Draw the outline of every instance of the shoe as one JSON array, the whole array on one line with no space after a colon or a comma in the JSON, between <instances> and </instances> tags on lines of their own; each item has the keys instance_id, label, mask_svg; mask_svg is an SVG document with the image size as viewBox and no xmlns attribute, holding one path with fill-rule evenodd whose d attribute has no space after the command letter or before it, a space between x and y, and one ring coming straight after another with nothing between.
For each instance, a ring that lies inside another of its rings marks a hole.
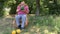
<instances>
[{"instance_id":1,"label":"shoe","mask_svg":"<svg viewBox=\"0 0 60 34\"><path fill-rule=\"evenodd\" d=\"M23 30L25 29L21 27L21 30Z\"/></svg>"},{"instance_id":2,"label":"shoe","mask_svg":"<svg viewBox=\"0 0 60 34\"><path fill-rule=\"evenodd\" d=\"M18 28L21 29L21 25L19 25Z\"/></svg>"}]
</instances>

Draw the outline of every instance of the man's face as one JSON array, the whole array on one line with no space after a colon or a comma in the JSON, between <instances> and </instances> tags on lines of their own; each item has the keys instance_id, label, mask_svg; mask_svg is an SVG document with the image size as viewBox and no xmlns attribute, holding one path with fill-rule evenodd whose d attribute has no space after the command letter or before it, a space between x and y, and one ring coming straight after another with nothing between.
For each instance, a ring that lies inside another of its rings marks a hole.
<instances>
[{"instance_id":1,"label":"man's face","mask_svg":"<svg viewBox=\"0 0 60 34\"><path fill-rule=\"evenodd\" d=\"M24 0L22 3L21 1L21 5L24 6L25 4Z\"/></svg>"}]
</instances>

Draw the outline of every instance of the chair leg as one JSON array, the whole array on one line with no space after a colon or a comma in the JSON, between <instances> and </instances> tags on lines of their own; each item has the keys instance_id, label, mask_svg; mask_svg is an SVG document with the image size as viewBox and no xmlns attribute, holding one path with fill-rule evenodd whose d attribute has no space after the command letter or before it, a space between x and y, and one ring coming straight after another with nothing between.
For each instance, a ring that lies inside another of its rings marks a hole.
<instances>
[{"instance_id":1,"label":"chair leg","mask_svg":"<svg viewBox=\"0 0 60 34\"><path fill-rule=\"evenodd\" d=\"M26 20L25 27L29 26L28 25L28 18L26 16Z\"/></svg>"},{"instance_id":2,"label":"chair leg","mask_svg":"<svg viewBox=\"0 0 60 34\"><path fill-rule=\"evenodd\" d=\"M13 27L16 28L17 28L16 21L14 19L13 23Z\"/></svg>"}]
</instances>

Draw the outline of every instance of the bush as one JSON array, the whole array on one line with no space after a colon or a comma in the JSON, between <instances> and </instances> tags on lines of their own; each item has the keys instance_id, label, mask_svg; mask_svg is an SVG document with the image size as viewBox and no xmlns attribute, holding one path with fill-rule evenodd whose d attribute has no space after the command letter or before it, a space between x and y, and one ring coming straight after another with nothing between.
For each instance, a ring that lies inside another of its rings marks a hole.
<instances>
[{"instance_id":1,"label":"bush","mask_svg":"<svg viewBox=\"0 0 60 34\"><path fill-rule=\"evenodd\" d=\"M0 11L0 16L2 17L4 15L4 11Z\"/></svg>"}]
</instances>

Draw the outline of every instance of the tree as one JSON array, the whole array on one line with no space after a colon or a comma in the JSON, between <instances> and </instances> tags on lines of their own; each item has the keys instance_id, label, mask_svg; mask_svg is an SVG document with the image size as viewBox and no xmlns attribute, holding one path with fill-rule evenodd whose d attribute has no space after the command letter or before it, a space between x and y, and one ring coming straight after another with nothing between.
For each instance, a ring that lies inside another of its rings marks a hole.
<instances>
[{"instance_id":1,"label":"tree","mask_svg":"<svg viewBox=\"0 0 60 34\"><path fill-rule=\"evenodd\" d=\"M40 4L40 0L36 0L36 16L40 15L39 14Z\"/></svg>"},{"instance_id":2,"label":"tree","mask_svg":"<svg viewBox=\"0 0 60 34\"><path fill-rule=\"evenodd\" d=\"M4 14L3 10L4 0L0 0L0 16L3 16Z\"/></svg>"}]
</instances>

